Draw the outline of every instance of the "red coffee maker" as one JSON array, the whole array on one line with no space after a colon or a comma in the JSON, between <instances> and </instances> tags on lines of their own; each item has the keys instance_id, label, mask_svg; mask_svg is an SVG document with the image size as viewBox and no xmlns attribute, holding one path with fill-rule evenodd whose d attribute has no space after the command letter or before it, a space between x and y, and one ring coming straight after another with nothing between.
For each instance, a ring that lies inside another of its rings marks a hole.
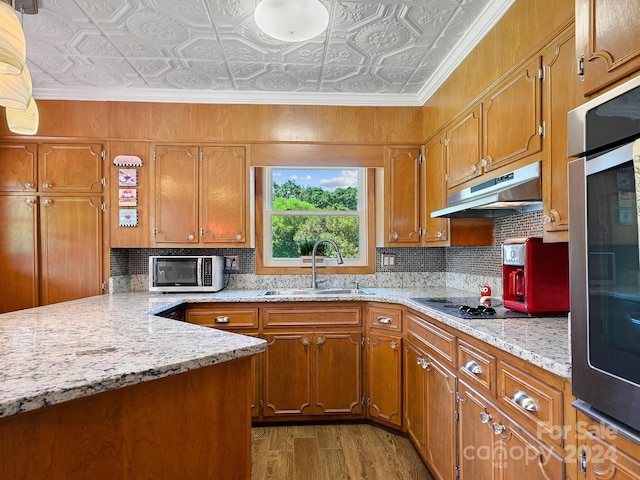
<instances>
[{"instance_id":1,"label":"red coffee maker","mask_svg":"<svg viewBox=\"0 0 640 480\"><path fill-rule=\"evenodd\" d=\"M546 314L563 314L569 312L569 288L568 243L543 243L542 238L530 237L531 238L508 239L503 245L502 253L503 287L503 294L504 306L509 309L533 315Z\"/></svg>"}]
</instances>

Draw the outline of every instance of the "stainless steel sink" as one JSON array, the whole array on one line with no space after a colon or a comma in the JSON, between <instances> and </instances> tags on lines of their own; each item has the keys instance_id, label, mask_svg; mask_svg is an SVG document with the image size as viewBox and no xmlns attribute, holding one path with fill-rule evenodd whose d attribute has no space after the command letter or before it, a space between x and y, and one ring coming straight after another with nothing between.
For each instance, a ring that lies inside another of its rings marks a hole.
<instances>
[{"instance_id":1,"label":"stainless steel sink","mask_svg":"<svg viewBox=\"0 0 640 480\"><path fill-rule=\"evenodd\" d=\"M361 288L355 289L339 288L313 289L284 289L268 290L263 293L264 296L327 296L336 295L340 296L357 295L374 295L374 293L369 290Z\"/></svg>"}]
</instances>

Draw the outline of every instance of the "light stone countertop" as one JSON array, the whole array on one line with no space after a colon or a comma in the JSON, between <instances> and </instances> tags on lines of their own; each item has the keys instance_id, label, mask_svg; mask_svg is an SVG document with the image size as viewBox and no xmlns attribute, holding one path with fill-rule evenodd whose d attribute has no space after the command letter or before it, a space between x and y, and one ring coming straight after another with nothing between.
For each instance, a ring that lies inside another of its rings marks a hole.
<instances>
[{"instance_id":1,"label":"light stone countertop","mask_svg":"<svg viewBox=\"0 0 640 480\"><path fill-rule=\"evenodd\" d=\"M204 294L159 294L144 292L105 295L15 312L0 315L0 417L7 416L78 398L223 362L264 351L266 347L263 340L159 317L153 314L184 303L205 303L329 301L373 301L404 305L560 376L569 379L571 375L568 324L566 317L495 320L463 320L412 302L410 298L440 296L468 296L474 293L441 287L395 289L369 288L376 295L304 297L265 297L262 290L233 290Z\"/></svg>"}]
</instances>

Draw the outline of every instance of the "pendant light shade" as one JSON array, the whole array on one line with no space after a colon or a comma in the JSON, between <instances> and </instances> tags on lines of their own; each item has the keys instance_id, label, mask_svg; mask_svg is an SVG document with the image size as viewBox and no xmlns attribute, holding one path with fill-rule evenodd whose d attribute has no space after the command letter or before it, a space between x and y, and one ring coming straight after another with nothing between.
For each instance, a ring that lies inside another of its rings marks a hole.
<instances>
[{"instance_id":1,"label":"pendant light shade","mask_svg":"<svg viewBox=\"0 0 640 480\"><path fill-rule=\"evenodd\" d=\"M306 41L319 35L328 27L329 17L327 9L319 0L262 0L257 6L254 12L254 18L257 25L265 34L282 41L293 42Z\"/></svg>"},{"instance_id":2,"label":"pendant light shade","mask_svg":"<svg viewBox=\"0 0 640 480\"><path fill-rule=\"evenodd\" d=\"M26 57L26 47L24 34L19 20L12 6L4 1L0 0L0 74L17 75L21 74L25 65Z\"/></svg>"},{"instance_id":3,"label":"pendant light shade","mask_svg":"<svg viewBox=\"0 0 640 480\"><path fill-rule=\"evenodd\" d=\"M35 100L32 96L27 108L22 110L9 108L6 108L6 120L10 131L18 134L29 135L34 135L37 131L39 123L39 114Z\"/></svg>"},{"instance_id":4,"label":"pendant light shade","mask_svg":"<svg viewBox=\"0 0 640 480\"><path fill-rule=\"evenodd\" d=\"M17 75L5 74L0 74L0 105L9 108L20 109L24 110L28 107L32 94L32 82L28 68L25 64L21 74Z\"/></svg>"}]
</instances>

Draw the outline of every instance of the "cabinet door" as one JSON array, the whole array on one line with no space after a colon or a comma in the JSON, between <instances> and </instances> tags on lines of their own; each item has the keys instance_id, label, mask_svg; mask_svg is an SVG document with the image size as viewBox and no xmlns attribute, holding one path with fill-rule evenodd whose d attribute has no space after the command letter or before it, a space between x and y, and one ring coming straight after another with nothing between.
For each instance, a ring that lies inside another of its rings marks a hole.
<instances>
[{"instance_id":1,"label":"cabinet door","mask_svg":"<svg viewBox=\"0 0 640 480\"><path fill-rule=\"evenodd\" d=\"M312 386L311 375L311 347L312 333L296 333L284 334L264 334L264 338L267 342L267 348L264 357L264 417L270 417L282 415L310 415L312 410L311 391Z\"/></svg>"},{"instance_id":2,"label":"cabinet door","mask_svg":"<svg viewBox=\"0 0 640 480\"><path fill-rule=\"evenodd\" d=\"M102 220L101 197L78 197L41 197L40 213L41 217L41 304L44 305L96 295L102 293Z\"/></svg>"},{"instance_id":3,"label":"cabinet door","mask_svg":"<svg viewBox=\"0 0 640 480\"><path fill-rule=\"evenodd\" d=\"M432 473L437 480L455 479L456 455L456 376L430 355L426 359L426 406L425 417L426 425L425 446L426 460Z\"/></svg>"},{"instance_id":4,"label":"cabinet door","mask_svg":"<svg viewBox=\"0 0 640 480\"><path fill-rule=\"evenodd\" d=\"M197 147L161 145L156 147L155 162L155 243L198 243L198 206L199 196L198 192L199 152Z\"/></svg>"},{"instance_id":5,"label":"cabinet door","mask_svg":"<svg viewBox=\"0 0 640 480\"><path fill-rule=\"evenodd\" d=\"M494 468L497 438L490 427L490 423L492 419L492 412L495 412L495 407L488 402L485 398L478 394L463 382L459 380L458 384L459 400L458 404L459 418L458 434L459 438L459 452L460 480L494 480L493 472Z\"/></svg>"},{"instance_id":6,"label":"cabinet door","mask_svg":"<svg viewBox=\"0 0 640 480\"><path fill-rule=\"evenodd\" d=\"M477 105L454 120L453 124L446 130L447 164L447 185L450 189L482 174L481 164L482 150L482 128L481 105Z\"/></svg>"},{"instance_id":7,"label":"cabinet door","mask_svg":"<svg viewBox=\"0 0 640 480\"><path fill-rule=\"evenodd\" d=\"M385 210L387 216L386 241L389 246L419 246L421 241L420 236L421 219L420 200L420 185L421 153L419 147L386 148L385 183L385 196L387 203Z\"/></svg>"},{"instance_id":8,"label":"cabinet door","mask_svg":"<svg viewBox=\"0 0 640 480\"><path fill-rule=\"evenodd\" d=\"M368 342L368 393L369 397L368 404L369 417L374 420L385 422L398 426L402 426L402 402L401 387L402 339L398 337L371 332Z\"/></svg>"},{"instance_id":9,"label":"cabinet door","mask_svg":"<svg viewBox=\"0 0 640 480\"><path fill-rule=\"evenodd\" d=\"M405 427L408 435L422 456L425 456L425 426L426 422L425 418L426 396L427 387L426 382L426 356L422 349L418 347L411 342L407 342L404 351L404 355L405 359L404 364L404 378L405 408L404 412L405 420Z\"/></svg>"},{"instance_id":10,"label":"cabinet door","mask_svg":"<svg viewBox=\"0 0 640 480\"><path fill-rule=\"evenodd\" d=\"M35 192L37 189L37 145L33 144L6 144L0 146L0 191L7 192Z\"/></svg>"},{"instance_id":11,"label":"cabinet door","mask_svg":"<svg viewBox=\"0 0 640 480\"><path fill-rule=\"evenodd\" d=\"M3 220L0 224L0 276L3 280L0 284L0 313L38 306L38 268L37 245L37 198L32 196L1 196L0 198L0 216Z\"/></svg>"},{"instance_id":12,"label":"cabinet door","mask_svg":"<svg viewBox=\"0 0 640 480\"><path fill-rule=\"evenodd\" d=\"M541 65L541 59L537 58L526 67L513 75L505 82L488 95L483 101L483 165L486 170L491 170L541 151L542 141L540 133L541 119L541 90L539 73Z\"/></svg>"},{"instance_id":13,"label":"cabinet door","mask_svg":"<svg viewBox=\"0 0 640 480\"><path fill-rule=\"evenodd\" d=\"M580 450L583 454L586 464L586 469L585 476L586 480L637 480L640 476L640 461L637 456L631 456L616 446L598 437L591 430L584 433L584 440L586 444ZM618 435L609 430L609 434L616 438ZM637 445L635 449L638 450Z\"/></svg>"},{"instance_id":14,"label":"cabinet door","mask_svg":"<svg viewBox=\"0 0 640 480\"><path fill-rule=\"evenodd\" d=\"M247 203L247 172L244 147L221 146L223 147L203 147L203 160L201 174L202 208L200 226L204 228L203 242L213 244L228 244L240 246L246 243L247 237L246 219Z\"/></svg>"},{"instance_id":15,"label":"cabinet door","mask_svg":"<svg viewBox=\"0 0 640 480\"><path fill-rule=\"evenodd\" d=\"M314 380L314 396L313 415L348 414L359 414L363 412L362 403L363 399L362 386L362 338L361 331L346 333L317 333L314 338L315 344L315 358L313 362Z\"/></svg>"},{"instance_id":16,"label":"cabinet door","mask_svg":"<svg viewBox=\"0 0 640 480\"><path fill-rule=\"evenodd\" d=\"M447 194L445 174L445 138L443 133L430 141L425 145L424 174L424 188L425 196L424 219L425 230L423 237L423 241L426 245L430 244L445 245L448 238L448 231L449 221L445 218L433 218L430 216L431 212L447 206Z\"/></svg>"},{"instance_id":17,"label":"cabinet door","mask_svg":"<svg viewBox=\"0 0 640 480\"><path fill-rule=\"evenodd\" d=\"M567 112L578 106L584 101L580 79L575 73L575 48L574 37L571 30L542 53L545 75L543 83L544 93L543 97L546 127L545 142L545 152L542 168L543 208L544 236L545 241L568 241L568 217L567 166L569 159L567 155Z\"/></svg>"},{"instance_id":18,"label":"cabinet door","mask_svg":"<svg viewBox=\"0 0 640 480\"><path fill-rule=\"evenodd\" d=\"M638 27L638 0L576 0L576 16L577 50L578 57L584 55L584 95L590 95L618 80L640 69L640 31Z\"/></svg>"},{"instance_id":19,"label":"cabinet door","mask_svg":"<svg viewBox=\"0 0 640 480\"><path fill-rule=\"evenodd\" d=\"M103 188L102 162L103 158L103 146L99 144L41 144L39 151L38 174L39 188L42 193L101 193Z\"/></svg>"}]
</instances>

